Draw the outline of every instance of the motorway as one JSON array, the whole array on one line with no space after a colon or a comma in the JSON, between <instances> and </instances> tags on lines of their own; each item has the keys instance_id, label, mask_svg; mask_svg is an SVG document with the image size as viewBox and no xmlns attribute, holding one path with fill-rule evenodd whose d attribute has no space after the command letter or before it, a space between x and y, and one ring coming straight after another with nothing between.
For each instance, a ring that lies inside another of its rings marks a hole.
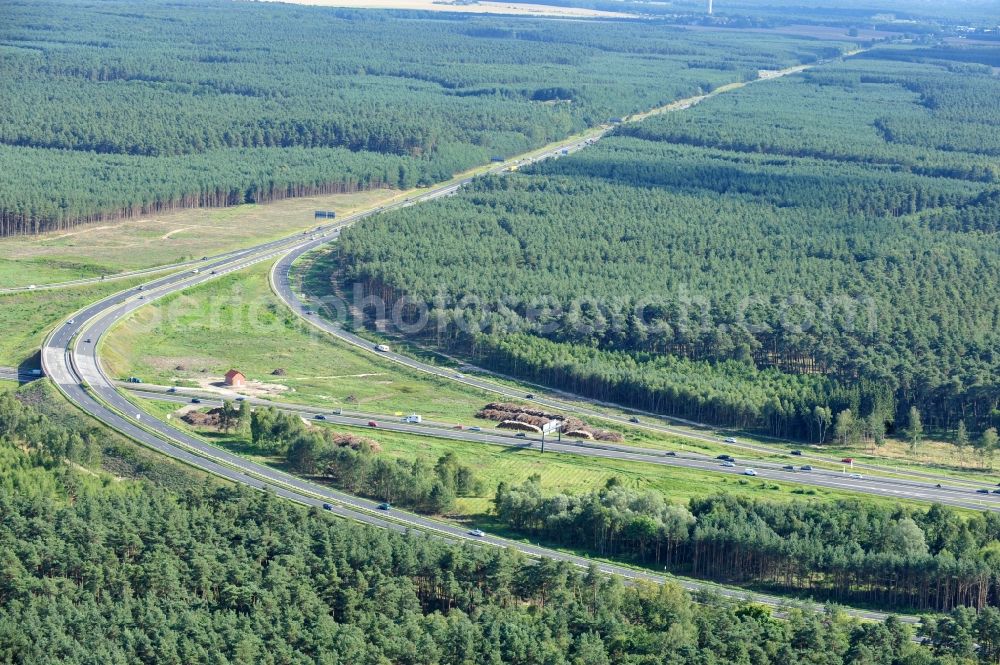
<instances>
[{"instance_id":1,"label":"motorway","mask_svg":"<svg viewBox=\"0 0 1000 665\"><path fill-rule=\"evenodd\" d=\"M381 210L377 209L356 214L334 224L319 227L306 234L273 242L230 255L202 261L197 269L167 275L136 289L116 293L76 313L51 333L42 347L42 364L46 375L71 402L108 426L150 448L189 465L228 480L260 489L308 506L325 508L334 515L401 532L415 530L446 539L515 549L531 557L545 557L583 567L595 565L600 571L628 579L661 583L670 580L692 591L707 591L738 599L746 599L778 608L789 605L788 599L681 579L565 553L526 543L487 535L480 537L471 535L465 527L398 510L380 511L376 503L311 483L225 451L141 411L122 394L100 365L97 348L101 339L115 322L151 301L263 261L272 260L293 251L314 248L337 236L338 228ZM400 207L450 194L464 183L451 183L385 208ZM850 609L851 614L870 620L884 620L886 613ZM582 141L565 146L574 150L586 144ZM903 617L907 622L917 623L917 617Z\"/></svg>"},{"instance_id":2,"label":"motorway","mask_svg":"<svg viewBox=\"0 0 1000 665\"><path fill-rule=\"evenodd\" d=\"M4 288L0 289L0 294L19 293L19 292L53 290L78 286L84 286L114 281L134 277L159 274L168 271L196 265L198 261L190 261L183 263L157 266L98 277L85 278L53 283Z\"/></svg>"},{"instance_id":3,"label":"motorway","mask_svg":"<svg viewBox=\"0 0 1000 665\"><path fill-rule=\"evenodd\" d=\"M431 375L505 398L526 401L566 414L599 419L630 428L642 428L683 438L766 454L788 455L787 450L746 443L727 444L719 437L660 423L662 417L655 414L642 413L647 420L636 423L629 417L595 409L596 403L574 396L567 399L536 391L529 400L523 390L490 380L488 371L466 365L474 374L433 365L393 351L379 351L374 343L347 330L338 322L323 318L323 303L312 303L293 288L291 270L294 263L305 254L338 238L340 233L319 242L306 244L287 253L272 266L271 277L272 288L285 304L301 318L322 331L356 347L416 371ZM790 461L779 463L754 461L753 469L760 472L766 468L766 478L780 481L900 499L935 502L966 509L1000 511L1000 495L979 493L985 486L968 486L960 479L932 472L906 471L868 464L858 464L851 470L861 477L817 469L810 472L784 470ZM716 461L705 458L665 457L663 452L602 445L598 451L586 446L554 442L546 441L546 450L593 455L736 474L743 474L746 467L723 467ZM796 459L836 464L839 460L815 454L804 453ZM467 432L452 432L450 437L482 442L483 438ZM857 472L864 469L893 475L864 476ZM494 436L490 443L504 443ZM617 405L600 404L607 407L623 408Z\"/></svg>"},{"instance_id":4,"label":"motorway","mask_svg":"<svg viewBox=\"0 0 1000 665\"><path fill-rule=\"evenodd\" d=\"M874 494L893 498L940 503L977 510L1000 510L1000 497L983 495L975 491L986 485L930 472L909 471L889 476L879 476L856 479L844 470L840 472L817 468L809 472L802 471L800 463L793 472L785 469L787 462L770 462L757 459L746 461L738 467L725 467L709 456L688 452L665 453L661 450L566 439L564 443L549 436L544 447L550 451L694 468L727 474L742 473L747 466L766 473L766 478L792 483ZM418 425L398 422L398 417L384 414L331 412L303 405L248 398L250 404L270 406L314 420L318 414L331 423L363 427L373 420L383 429L440 438L531 449L542 449L541 438L529 434L519 439L515 433L496 429L482 433L448 424L425 421ZM194 397L202 399L205 406L221 406L221 397L198 390L164 387L116 382L117 388L128 390L139 397L186 404ZM14 368L0 366L0 379L26 383L42 377ZM784 454L782 450L744 443L724 445L763 454ZM835 459L805 454L797 459L787 461L814 460L835 463ZM896 471L873 465L856 465L860 469L869 469L881 473ZM662 426L664 431L681 436L691 435L690 431ZM927 482L916 482L912 479L937 482L932 486ZM465 378L453 372L451 378ZM654 424L644 426L654 430L658 429ZM619 419L604 414L604 419ZM506 388L492 383L494 388ZM715 443L719 439L705 438ZM517 395L503 393L509 398ZM686 463L690 459L698 464Z\"/></svg>"},{"instance_id":5,"label":"motorway","mask_svg":"<svg viewBox=\"0 0 1000 665\"><path fill-rule=\"evenodd\" d=\"M590 399L536 385L532 387L531 398L524 390L491 380L495 377L517 380L465 363L463 372L421 361L409 356L391 351L379 351L375 343L344 328L340 322L324 318L324 303L299 293L292 279L292 266L303 256L338 239L339 233L331 238L301 246L289 252L273 265L270 277L272 288L285 305L312 326L353 346L414 370L458 383L504 398L530 402L563 414L569 414L584 418L594 418L629 428L638 428L691 440L764 455L789 456L789 450L744 442L731 443L718 436L671 425L664 422L678 422L691 428L714 429L704 424ZM892 476L902 476L927 481L918 499L977 509L995 503L1000 507L1000 496L978 495L974 489L987 487L990 483L973 485L968 481L932 471L900 468L868 463L852 463L851 472L870 471L882 474L876 480L883 481ZM805 450L787 463L800 461L842 465L841 459ZM953 504L949 501L948 488L936 486L945 483L969 485L964 491L976 499ZM848 489L859 492L887 494L873 484L874 477L863 483L852 483ZM644 420L600 409L612 409L643 416ZM798 477L792 481L810 483Z\"/></svg>"},{"instance_id":6,"label":"motorway","mask_svg":"<svg viewBox=\"0 0 1000 665\"><path fill-rule=\"evenodd\" d=\"M233 454L145 413L123 395L103 370L98 355L99 342L115 322L156 299L264 261L275 261L271 279L277 293L303 318L348 342L372 350L372 344L308 313L289 287L288 270L298 257L338 238L340 229L370 215L449 195L471 180L471 176L447 183L393 204L355 214L295 236L197 262L197 267L177 266L181 271L157 278L139 288L114 294L77 312L50 334L42 347L42 366L46 375L71 402L100 421L148 447L187 464L233 482L264 490L304 505L324 508L333 514L402 533L415 529L440 538L515 549L527 555L565 561L580 567L597 566L603 573L660 583L669 579L688 589L714 592L723 596L750 600L775 607L789 605L787 599L670 577L493 536L472 536L464 527L393 509L388 512L378 510L376 503L311 483ZM519 392L482 379L423 364L392 352L380 355L413 368L443 376L480 389L516 397ZM658 464L666 460L662 451L636 451L619 447L562 444L567 452L619 458L629 456ZM581 149L608 130L603 128L584 137L564 142L515 164L519 165ZM883 479L878 483L854 483L849 490L879 494ZM579 406L568 412L611 420L620 418ZM565 403L549 396L538 396L536 403L565 411ZM853 609L848 612L864 619L884 620L886 613ZM948 496L953 488L944 488L930 493L935 501ZM703 469L706 461L684 457L683 462ZM516 163L507 161L486 172L504 171ZM491 443L509 443L506 438L487 434ZM704 435L706 439L718 444L718 439ZM916 617L904 617L905 621L916 622ZM713 465L713 472L724 469ZM793 482L803 483L797 475Z\"/></svg>"},{"instance_id":7,"label":"motorway","mask_svg":"<svg viewBox=\"0 0 1000 665\"><path fill-rule=\"evenodd\" d=\"M672 452L610 443L546 437L545 452L659 465L744 477L746 468L752 467L757 474L751 482L774 481L842 491L861 493L895 499L939 503L966 509L1000 511L1000 495L982 495L967 487L954 484L937 486L903 478L881 477L853 478L847 473L823 469L808 471L784 469L784 462L756 461L732 466L722 466L720 461L710 456L689 452ZM530 450L540 450L542 442L537 435L518 437L515 433L490 427L479 431L428 421L417 424L404 422L397 416L370 413L333 411L305 405L250 398L246 400L255 406L271 406L314 422L368 428L370 420L376 422L378 429L476 444L483 444ZM168 393L166 388L120 383L118 388L125 388L138 397L183 405L189 404L196 396L204 407L222 406L222 397L209 395L203 391L177 388Z\"/></svg>"}]
</instances>

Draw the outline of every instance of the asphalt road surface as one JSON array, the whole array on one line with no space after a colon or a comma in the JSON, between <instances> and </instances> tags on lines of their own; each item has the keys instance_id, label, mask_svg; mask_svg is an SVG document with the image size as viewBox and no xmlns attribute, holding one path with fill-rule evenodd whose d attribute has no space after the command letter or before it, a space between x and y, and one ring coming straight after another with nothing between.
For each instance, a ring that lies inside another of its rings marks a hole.
<instances>
[{"instance_id":1,"label":"asphalt road surface","mask_svg":"<svg viewBox=\"0 0 1000 665\"><path fill-rule=\"evenodd\" d=\"M600 571L631 579L662 583L669 578L690 590L711 591L734 598L747 599L780 608L789 604L785 599L673 578L571 555L533 545L491 536L473 537L466 528L398 510L380 511L376 503L314 484L239 457L145 414L123 396L101 369L95 351L96 341L122 316L158 297L206 280L211 274L203 271L200 275L180 275L164 278L146 287L141 300L135 291L113 296L80 312L50 336L43 350L43 362L47 373L71 401L106 424L152 449L228 480L273 492L277 495L309 506L326 507L331 513L380 527L402 532L416 530L455 541L469 541L502 547L511 547L531 556L542 556L585 567L595 564ZM205 268L218 274L240 267L213 262ZM874 620L885 619L884 613L856 610L858 616Z\"/></svg>"},{"instance_id":2,"label":"asphalt road surface","mask_svg":"<svg viewBox=\"0 0 1000 665\"><path fill-rule=\"evenodd\" d=\"M472 374L430 364L399 353L378 351L374 343L347 330L340 323L322 318L323 302L313 302L308 295L297 293L291 278L291 268L301 257L339 238L339 231L331 237L293 249L273 265L271 273L272 288L291 310L317 328L357 347L418 371L427 373L504 397L524 401L529 393L483 377L502 376L484 369L466 364ZM728 443L722 437L669 425L667 422L678 422L693 428L716 429L704 424L648 412L536 386L531 394L531 403L566 414L596 418L631 428L641 428L680 437L760 454L788 456L790 450L745 442ZM904 469L869 463L852 463L851 472L870 471L927 480L931 495L948 493L936 485L966 486L977 498L966 507L978 508L994 499L976 493L975 489L985 489L991 484L988 480L981 484L928 470ZM815 462L841 465L841 459L806 449L787 463L797 464ZM598 410L593 407L604 407L641 415L645 420Z\"/></svg>"},{"instance_id":3,"label":"asphalt road surface","mask_svg":"<svg viewBox=\"0 0 1000 665\"><path fill-rule=\"evenodd\" d=\"M42 374L34 374L30 371L24 371L11 367L0 367L0 379L11 381L17 381L21 383L25 383L42 378Z\"/></svg>"},{"instance_id":4,"label":"asphalt road surface","mask_svg":"<svg viewBox=\"0 0 1000 665\"><path fill-rule=\"evenodd\" d=\"M306 505L322 507L337 515L396 531L419 530L442 538L514 548L530 556L542 556L582 566L596 565L600 571L634 580L665 581L665 576L558 552L546 548L491 536L474 537L464 527L397 510L379 511L375 503L308 482L229 453L141 411L116 389L114 382L104 374L96 353L97 342L118 319L155 299L263 261L285 256L278 265L288 265L298 256L336 238L339 228L375 213L449 195L467 182L468 178L380 209L363 212L299 235L200 262L197 267L161 277L139 288L115 294L79 311L51 333L42 350L42 363L45 373L73 403L116 430L157 451L228 480L271 492ZM688 589L713 591L721 595L750 600L777 607L789 604L785 599L697 582L670 578ZM874 620L885 619L884 613L850 609L853 615ZM643 455L638 453L594 449L608 456ZM570 151L584 147L586 140L564 145ZM541 398L538 403L557 407L561 404L549 398ZM394 354L385 354L404 364L416 362ZM452 377L474 386L480 379ZM562 146L536 159L561 153ZM506 169L509 165L499 165L494 171ZM355 344L370 344L357 338ZM291 295L286 282L284 293ZM446 371L430 367L434 373Z\"/></svg>"},{"instance_id":5,"label":"asphalt road surface","mask_svg":"<svg viewBox=\"0 0 1000 665\"><path fill-rule=\"evenodd\" d=\"M970 488L954 484L938 486L906 479L875 476L854 478L849 473L822 469L803 471L797 465L794 470L784 469L785 464L758 460L729 466L714 457L688 452L673 452L611 443L565 439L560 441L550 436L545 440L545 452L645 463L746 477L747 468L752 468L756 474L750 482L764 482L771 480L829 489L863 493L891 498L940 503L962 508L1000 511L1000 495L983 495ZM518 437L515 433L488 426L479 431L428 421L417 424L404 422L399 416L355 412L346 413L298 404L255 399L248 399L254 406L273 406L317 423L336 424L367 428L373 420L379 429L465 442L541 451L542 440L537 434ZM193 397L200 399L202 407L221 406L223 398L198 390L178 388L168 393L166 388L131 384L118 384L138 396L182 405L190 404Z\"/></svg>"},{"instance_id":6,"label":"asphalt road surface","mask_svg":"<svg viewBox=\"0 0 1000 665\"><path fill-rule=\"evenodd\" d=\"M719 461L689 460L684 457L664 457L662 453L619 447L610 450L606 444L601 451L565 443L559 444L547 438L546 450L576 453L704 469L726 473L744 474L748 466L758 472L757 477L887 497L940 503L963 508L1000 511L1000 494L982 493L976 490L1000 489L987 484L977 485L949 476L927 472L907 472L875 465L857 464L848 472L839 473L817 469L810 472L801 471L802 460L838 463L838 459L807 453L780 463L754 461L743 466L725 467ZM354 346L411 369L439 377L506 398L529 402L566 414L598 418L632 428L639 427L676 436L759 453L788 455L786 450L745 443L727 444L719 437L670 426L649 418L661 419L654 414L643 414L645 420L635 424L630 418L596 410L594 402L571 396L570 400L536 391L529 401L524 391L479 376L484 370L474 367L475 374L433 365L393 351L379 351L372 342L345 329L340 323L323 318L316 310L322 310L297 293L291 282L291 267L302 255L337 239L338 233L329 238L293 249L274 264L271 273L272 287L289 308L316 328ZM864 470L906 475L910 477L864 476ZM782 469L787 463L796 466L794 471ZM481 440L458 434L452 438Z\"/></svg>"}]
</instances>

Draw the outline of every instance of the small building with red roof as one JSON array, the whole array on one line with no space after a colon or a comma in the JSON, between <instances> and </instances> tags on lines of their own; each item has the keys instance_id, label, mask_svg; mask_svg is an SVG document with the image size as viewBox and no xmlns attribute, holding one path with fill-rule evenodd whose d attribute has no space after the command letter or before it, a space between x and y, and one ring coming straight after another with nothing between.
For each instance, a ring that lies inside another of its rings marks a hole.
<instances>
[{"instance_id":1,"label":"small building with red roof","mask_svg":"<svg viewBox=\"0 0 1000 665\"><path fill-rule=\"evenodd\" d=\"M225 376L225 385L229 387L240 388L246 386L246 378L244 374L234 369L230 369Z\"/></svg>"}]
</instances>

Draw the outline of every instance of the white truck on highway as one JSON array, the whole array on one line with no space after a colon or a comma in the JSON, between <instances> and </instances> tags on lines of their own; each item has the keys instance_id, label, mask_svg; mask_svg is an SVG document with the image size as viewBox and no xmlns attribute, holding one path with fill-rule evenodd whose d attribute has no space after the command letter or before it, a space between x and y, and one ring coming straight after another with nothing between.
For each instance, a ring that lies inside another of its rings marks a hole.
<instances>
[{"instance_id":1,"label":"white truck on highway","mask_svg":"<svg viewBox=\"0 0 1000 665\"><path fill-rule=\"evenodd\" d=\"M402 422L416 424L422 423L422 416L417 414L411 414L406 416L402 420Z\"/></svg>"}]
</instances>

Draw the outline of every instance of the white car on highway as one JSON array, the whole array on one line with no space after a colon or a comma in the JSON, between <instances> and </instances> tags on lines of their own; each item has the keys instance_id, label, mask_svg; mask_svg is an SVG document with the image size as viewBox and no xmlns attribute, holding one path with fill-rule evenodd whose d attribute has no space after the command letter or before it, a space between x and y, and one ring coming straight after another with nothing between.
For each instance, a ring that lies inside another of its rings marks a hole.
<instances>
[{"instance_id":1,"label":"white car on highway","mask_svg":"<svg viewBox=\"0 0 1000 665\"><path fill-rule=\"evenodd\" d=\"M743 473L748 476L754 476L758 475L755 469L751 468L746 468Z\"/></svg>"}]
</instances>

